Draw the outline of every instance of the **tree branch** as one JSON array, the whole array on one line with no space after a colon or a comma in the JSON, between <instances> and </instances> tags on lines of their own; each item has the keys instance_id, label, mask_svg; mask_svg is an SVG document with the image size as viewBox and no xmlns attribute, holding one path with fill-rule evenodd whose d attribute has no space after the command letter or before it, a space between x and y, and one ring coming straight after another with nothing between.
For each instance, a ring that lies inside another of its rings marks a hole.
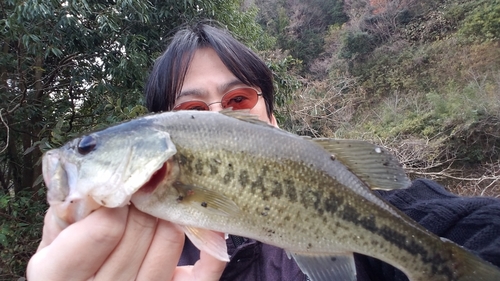
<instances>
[{"instance_id":1,"label":"tree branch","mask_svg":"<svg viewBox=\"0 0 500 281\"><path fill-rule=\"evenodd\" d=\"M2 113L3 109L4 108L0 109L0 118L2 123L6 128L7 132L6 136L6 144L4 148L0 151L0 153L2 153L8 148L9 142L10 133L8 124L4 121Z\"/></svg>"}]
</instances>

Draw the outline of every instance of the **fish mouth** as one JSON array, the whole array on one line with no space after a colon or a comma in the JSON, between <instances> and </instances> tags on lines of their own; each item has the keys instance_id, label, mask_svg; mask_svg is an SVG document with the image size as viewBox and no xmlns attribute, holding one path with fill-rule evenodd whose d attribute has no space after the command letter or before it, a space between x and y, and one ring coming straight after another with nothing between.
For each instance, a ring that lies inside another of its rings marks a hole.
<instances>
[{"instance_id":1,"label":"fish mouth","mask_svg":"<svg viewBox=\"0 0 500 281\"><path fill-rule=\"evenodd\" d=\"M77 184L78 180L78 167L70 161L66 161L60 150L53 150L46 153L43 158L43 176L48 189L47 196L47 200L53 211L54 217L59 224L63 228L84 218L97 209L101 207L119 207L117 206L110 206L106 199L93 198L88 189L78 190ZM159 163L160 167L149 176L144 178L145 182L141 186L139 182L137 187L132 189L138 192L149 194L153 192L160 186L166 182L172 173L172 168L176 164L172 157L161 164ZM131 202L129 197L125 202Z\"/></svg>"},{"instance_id":2,"label":"fish mouth","mask_svg":"<svg viewBox=\"0 0 500 281\"><path fill-rule=\"evenodd\" d=\"M150 178L139 190L139 191L147 193L152 193L163 181L167 176L168 172L168 167L169 165L167 160L161 167L152 174Z\"/></svg>"},{"instance_id":3,"label":"fish mouth","mask_svg":"<svg viewBox=\"0 0 500 281\"><path fill-rule=\"evenodd\" d=\"M102 206L96 202L91 196L84 198L78 198L68 199L63 202L56 204L51 204L52 209L53 208L56 221L62 228L64 228L84 218Z\"/></svg>"},{"instance_id":4,"label":"fish mouth","mask_svg":"<svg viewBox=\"0 0 500 281\"><path fill-rule=\"evenodd\" d=\"M48 189L47 196L47 200L53 211L54 216L58 224L63 228L82 219L101 206L90 196L85 196L79 193L75 189L77 172L77 168L74 164L64 161L57 149L46 153L43 158L43 174L44 180Z\"/></svg>"}]
</instances>

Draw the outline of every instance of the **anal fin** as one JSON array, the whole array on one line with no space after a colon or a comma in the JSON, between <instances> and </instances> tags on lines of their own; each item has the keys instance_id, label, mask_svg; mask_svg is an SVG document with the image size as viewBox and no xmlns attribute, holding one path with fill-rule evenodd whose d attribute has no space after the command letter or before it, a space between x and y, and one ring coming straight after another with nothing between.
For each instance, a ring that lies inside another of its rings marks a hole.
<instances>
[{"instance_id":1,"label":"anal fin","mask_svg":"<svg viewBox=\"0 0 500 281\"><path fill-rule=\"evenodd\" d=\"M199 250L203 251L220 260L228 262L229 260L229 256L227 252L227 247L226 242L223 235L219 235L219 234L213 231L205 229L198 228L187 226L181 226L187 236L191 241Z\"/></svg>"},{"instance_id":2,"label":"anal fin","mask_svg":"<svg viewBox=\"0 0 500 281\"><path fill-rule=\"evenodd\" d=\"M335 256L329 255L320 255L308 253L290 253L295 260L302 271L313 281L330 281L334 280L345 281L356 281L356 271L353 253L346 253L336 254Z\"/></svg>"}]
</instances>

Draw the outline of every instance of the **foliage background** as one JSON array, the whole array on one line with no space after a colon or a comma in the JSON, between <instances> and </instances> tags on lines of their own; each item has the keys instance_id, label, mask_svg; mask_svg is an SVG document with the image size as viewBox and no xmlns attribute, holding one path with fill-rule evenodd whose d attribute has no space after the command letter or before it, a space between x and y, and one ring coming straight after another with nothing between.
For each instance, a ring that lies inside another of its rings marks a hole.
<instances>
[{"instance_id":1,"label":"foliage background","mask_svg":"<svg viewBox=\"0 0 500 281\"><path fill-rule=\"evenodd\" d=\"M179 26L201 19L213 19L226 26L242 41L260 54L275 74L277 117L282 128L302 135L366 139L386 146L398 156L411 177L428 177L438 181L454 192L465 195L500 196L500 47L500 0L342 0L200 0L168 1L116 0L45 1L41 0L4 0L0 5L0 117L0 280L16 280L24 275L26 263L38 246L46 204L40 164L41 153L86 131L98 129L145 113L143 102L143 84L155 58L163 51L170 37Z\"/></svg>"}]
</instances>

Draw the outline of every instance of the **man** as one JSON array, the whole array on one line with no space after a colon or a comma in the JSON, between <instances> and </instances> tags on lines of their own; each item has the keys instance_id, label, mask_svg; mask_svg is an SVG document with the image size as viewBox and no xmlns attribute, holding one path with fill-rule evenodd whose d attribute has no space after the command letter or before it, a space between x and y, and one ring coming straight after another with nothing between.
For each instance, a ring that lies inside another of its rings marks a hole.
<instances>
[{"instance_id":1,"label":"man","mask_svg":"<svg viewBox=\"0 0 500 281\"><path fill-rule=\"evenodd\" d=\"M115 209L100 208L83 220L62 230L52 218L51 208L47 212L42 239L38 251L29 262L27 274L30 281L43 280L251 280L306 280L306 277L281 249L240 237L231 237L227 241L231 261L227 265L202 252L198 256L198 251L189 241L185 241L184 234L171 224L140 212L132 206ZM276 126L276 120L273 115L273 87L272 74L260 58L225 31L208 25L198 24L177 33L166 51L156 62L146 87L147 108L152 112L189 109L220 111L224 108L248 109L262 120ZM463 198L448 193L433 181L418 180L407 190L380 193L383 197L427 228L474 251L483 258L500 266L500 201L492 198ZM358 280L405 280L405 276L391 266L371 258L357 255Z\"/></svg>"}]
</instances>

